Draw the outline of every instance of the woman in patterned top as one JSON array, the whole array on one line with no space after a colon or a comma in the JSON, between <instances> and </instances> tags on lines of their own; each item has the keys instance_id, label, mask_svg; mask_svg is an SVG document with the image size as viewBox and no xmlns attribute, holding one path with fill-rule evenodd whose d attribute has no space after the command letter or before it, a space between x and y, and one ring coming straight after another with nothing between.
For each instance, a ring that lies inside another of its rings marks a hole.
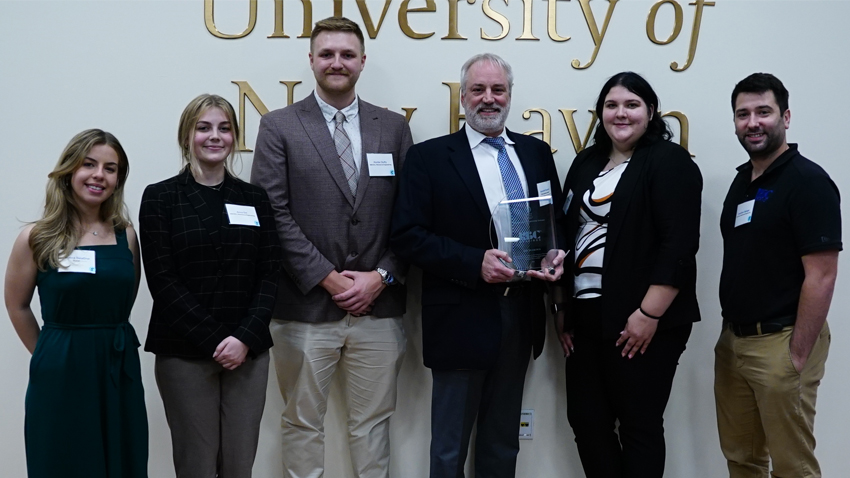
<instances>
[{"instance_id":1,"label":"woman in patterned top","mask_svg":"<svg viewBox=\"0 0 850 478\"><path fill-rule=\"evenodd\" d=\"M566 363L568 414L587 477L662 477L665 460L663 417L679 358L684 350L694 322L700 319L695 290L696 272L695 256L698 248L702 179L698 168L684 148L670 141L672 134L658 111L658 98L646 80L631 71L614 75L602 88L595 108L601 121L595 132L594 143L575 158L566 179L563 223L566 238L575 238L572 281L566 274L568 295L557 315L560 342L568 358Z\"/></svg>"}]
</instances>

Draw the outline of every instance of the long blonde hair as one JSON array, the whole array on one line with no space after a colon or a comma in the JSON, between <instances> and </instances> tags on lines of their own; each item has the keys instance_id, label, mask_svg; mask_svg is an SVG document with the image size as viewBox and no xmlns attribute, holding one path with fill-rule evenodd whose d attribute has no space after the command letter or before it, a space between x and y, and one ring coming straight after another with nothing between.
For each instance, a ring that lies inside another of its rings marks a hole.
<instances>
[{"instance_id":1,"label":"long blonde hair","mask_svg":"<svg viewBox=\"0 0 850 478\"><path fill-rule=\"evenodd\" d=\"M129 172L129 164L125 151L115 136L99 129L88 129L74 136L65 148L52 172L48 174L44 211L41 219L35 221L29 239L34 261L40 270L45 271L48 266L58 268L62 258L67 256L79 243L80 233L77 225L81 218L74 201L71 180L72 176L82 165L87 155L94 146L103 145L111 147L118 157L118 181L112 194L100 205L100 220L110 223L118 230L123 230L132 224L124 202L123 187Z\"/></svg>"},{"instance_id":2,"label":"long blonde hair","mask_svg":"<svg viewBox=\"0 0 850 478\"><path fill-rule=\"evenodd\" d=\"M227 100L220 96L211 94L202 94L192 100L182 112L178 128L178 144L181 149L181 154L184 164L189 166L196 178L200 176L200 169L194 148L193 140L196 126L201 116L209 110L215 108L221 110L225 115L230 123L234 141L229 155L224 165L225 171L234 176L233 167L238 148L236 143L239 137L239 125L234 108Z\"/></svg>"}]
</instances>

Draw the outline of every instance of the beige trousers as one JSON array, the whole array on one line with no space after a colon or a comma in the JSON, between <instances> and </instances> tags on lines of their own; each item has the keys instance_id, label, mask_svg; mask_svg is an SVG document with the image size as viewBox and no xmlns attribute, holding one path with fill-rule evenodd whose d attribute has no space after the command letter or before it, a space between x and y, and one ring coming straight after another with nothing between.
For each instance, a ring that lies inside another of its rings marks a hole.
<instances>
[{"instance_id":1,"label":"beige trousers","mask_svg":"<svg viewBox=\"0 0 850 478\"><path fill-rule=\"evenodd\" d=\"M727 460L730 478L821 478L821 471L814 455L815 441L813 432L817 389L823 376L831 338L828 325L825 324L801 373L797 372L791 360L789 346L793 326L776 333L746 337L738 337L725 327L715 348L715 395L718 426L721 448ZM772 473L768 474L770 460L773 466Z\"/></svg>"},{"instance_id":2,"label":"beige trousers","mask_svg":"<svg viewBox=\"0 0 850 478\"><path fill-rule=\"evenodd\" d=\"M401 318L352 317L349 313L341 321L315 324L290 321L271 320L270 329L274 341L273 356L284 407L281 419L284 477L289 478L321 478L324 471L324 420L330 383L338 368L341 374L344 400L347 406L349 445L355 476L363 478L388 478L390 449L389 440L389 420L395 408L397 379L406 345L406 341Z\"/></svg>"},{"instance_id":3,"label":"beige trousers","mask_svg":"<svg viewBox=\"0 0 850 478\"><path fill-rule=\"evenodd\" d=\"M155 377L162 399L172 439L174 465L177 478L250 478L256 454L268 380L269 352L263 352L254 359L249 359L234 370L227 370L212 359L188 359L157 355L155 361Z\"/></svg>"}]
</instances>

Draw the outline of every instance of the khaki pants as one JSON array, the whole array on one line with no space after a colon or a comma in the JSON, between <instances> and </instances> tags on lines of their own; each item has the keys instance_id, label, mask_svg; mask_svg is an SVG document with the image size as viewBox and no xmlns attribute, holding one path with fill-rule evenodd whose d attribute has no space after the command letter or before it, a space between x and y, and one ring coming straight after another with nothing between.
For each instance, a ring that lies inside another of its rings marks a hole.
<instances>
[{"instance_id":1,"label":"khaki pants","mask_svg":"<svg viewBox=\"0 0 850 478\"><path fill-rule=\"evenodd\" d=\"M771 459L773 464L772 478L821 478L821 471L814 455L815 441L813 433L817 389L823 376L831 338L828 325L825 324L801 373L797 372L791 360L789 345L793 326L776 333L738 338L726 327L722 332L715 349L715 394L718 426L721 448L726 458L731 478L767 478Z\"/></svg>"},{"instance_id":2,"label":"khaki pants","mask_svg":"<svg viewBox=\"0 0 850 478\"><path fill-rule=\"evenodd\" d=\"M270 330L274 341L273 354L278 381L284 404L281 420L284 478L318 478L323 476L324 450L324 422L330 383L338 367L342 375L342 390L348 413L349 446L355 475L361 478L387 478L389 470L389 420L395 408L397 379L406 345L401 318L353 317L349 314L338 322L318 323L272 320Z\"/></svg>"}]
</instances>

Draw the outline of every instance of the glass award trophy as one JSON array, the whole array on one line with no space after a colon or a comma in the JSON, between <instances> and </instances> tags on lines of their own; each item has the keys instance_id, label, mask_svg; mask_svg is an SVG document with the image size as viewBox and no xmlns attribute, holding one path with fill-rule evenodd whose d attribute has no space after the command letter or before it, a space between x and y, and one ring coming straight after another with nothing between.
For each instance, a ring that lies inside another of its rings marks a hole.
<instances>
[{"instance_id":1,"label":"glass award trophy","mask_svg":"<svg viewBox=\"0 0 850 478\"><path fill-rule=\"evenodd\" d=\"M506 266L515 270L516 281L526 279L526 272L530 270L541 271L548 274L554 274L552 263L558 254L555 240L553 198L549 195L537 197L516 199L504 199L498 203L492 214L491 221L499 244L492 246L508 254L512 262L502 261Z\"/></svg>"}]
</instances>

